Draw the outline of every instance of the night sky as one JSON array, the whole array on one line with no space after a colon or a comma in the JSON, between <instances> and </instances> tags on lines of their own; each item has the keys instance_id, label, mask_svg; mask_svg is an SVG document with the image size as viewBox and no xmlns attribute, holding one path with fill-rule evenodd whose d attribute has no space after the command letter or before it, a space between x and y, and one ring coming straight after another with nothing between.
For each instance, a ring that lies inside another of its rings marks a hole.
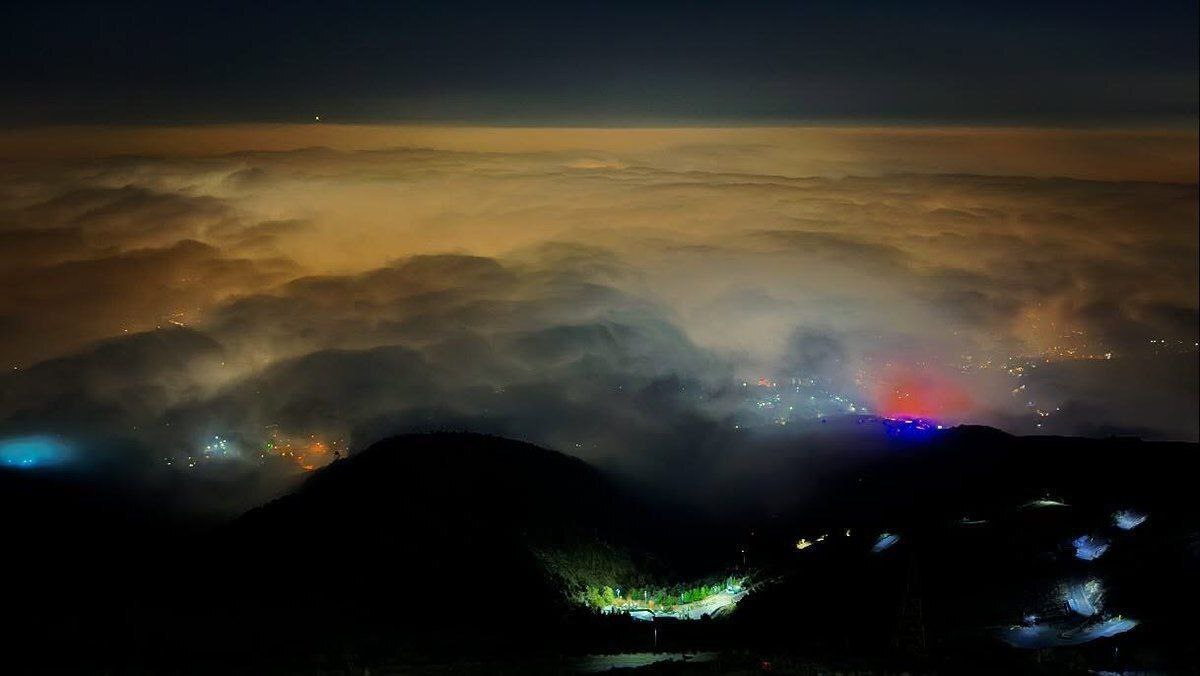
<instances>
[{"instance_id":1,"label":"night sky","mask_svg":"<svg viewBox=\"0 0 1200 676\"><path fill-rule=\"evenodd\" d=\"M1193 127L1197 111L1197 3L1183 2L1007 2L1003 3L871 2L712 3L606 2L184 3L141 2L27 3L7 8L0 34L0 87L6 93L0 123L23 125L305 121L318 114L337 122L437 121L518 124L585 124L823 122L985 123L1115 126L1162 124Z\"/></svg>"},{"instance_id":2,"label":"night sky","mask_svg":"<svg viewBox=\"0 0 1200 676\"><path fill-rule=\"evenodd\" d=\"M24 467L63 467L158 483L194 474L242 483L211 506L242 509L298 475L393 432L462 428L524 439L648 478L716 471L742 450L768 444L855 443L863 416L991 425L1013 433L1198 439L1197 3L736 3L296 4L32 3L5 10L0 42L0 408L0 463Z\"/></svg>"}]
</instances>

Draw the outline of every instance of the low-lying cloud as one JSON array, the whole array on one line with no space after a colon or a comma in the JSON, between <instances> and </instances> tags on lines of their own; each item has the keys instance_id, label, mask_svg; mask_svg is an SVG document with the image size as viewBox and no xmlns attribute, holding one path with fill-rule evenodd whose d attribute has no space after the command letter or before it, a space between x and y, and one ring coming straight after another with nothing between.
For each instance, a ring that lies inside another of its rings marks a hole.
<instances>
[{"instance_id":1,"label":"low-lying cloud","mask_svg":"<svg viewBox=\"0 0 1200 676\"><path fill-rule=\"evenodd\" d=\"M753 143L732 133L632 143L641 132L583 130L534 142L517 131L493 130L492 146L472 152L462 147L479 129L430 147L279 150L9 161L0 177L0 357L9 372L0 381L0 434L63 434L91 451L92 462L145 478L195 470L215 438L237 459L214 472L259 477L281 435L358 447L384 434L413 429L474 429L529 439L627 471L667 477L699 461L718 464L753 434L804 434L797 392L812 393L811 421L862 411L926 415L1029 432L1197 438L1197 187L1186 174L1179 182L1123 180L1111 165L1061 178L1038 168L1064 144L1046 142L1040 156L1014 131L1015 156L971 158L940 137L930 141L928 156L906 131L855 139L840 158L831 140L805 156L812 129ZM1195 151L1195 136L1182 135L1172 144L1157 139L1166 166ZM1097 153L1118 158L1122 139L1096 136ZM1148 144L1126 140L1141 179ZM1086 164L1070 156L1052 159L1059 170ZM987 175L996 166L1024 172Z\"/></svg>"}]
</instances>

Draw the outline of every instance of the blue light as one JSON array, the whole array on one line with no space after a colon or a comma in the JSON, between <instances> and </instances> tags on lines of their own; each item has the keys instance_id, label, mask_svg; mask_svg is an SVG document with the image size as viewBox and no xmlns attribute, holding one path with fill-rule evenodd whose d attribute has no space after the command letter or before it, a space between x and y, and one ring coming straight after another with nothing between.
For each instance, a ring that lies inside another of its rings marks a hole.
<instances>
[{"instance_id":1,"label":"blue light","mask_svg":"<svg viewBox=\"0 0 1200 676\"><path fill-rule=\"evenodd\" d=\"M944 427L929 419L905 417L900 418L888 417L879 418L890 436L900 438L920 440L929 438L938 430Z\"/></svg>"},{"instance_id":2,"label":"blue light","mask_svg":"<svg viewBox=\"0 0 1200 676\"><path fill-rule=\"evenodd\" d=\"M1076 538L1072 543L1075 549L1075 556L1082 560L1089 561L1097 559L1105 553L1109 547L1109 543L1103 539L1095 538L1087 535L1083 535Z\"/></svg>"},{"instance_id":3,"label":"blue light","mask_svg":"<svg viewBox=\"0 0 1200 676\"><path fill-rule=\"evenodd\" d=\"M64 464L70 460L72 455L69 447L59 439L48 436L28 436L8 439L0 442L0 466L28 469L50 467Z\"/></svg>"},{"instance_id":4,"label":"blue light","mask_svg":"<svg viewBox=\"0 0 1200 676\"><path fill-rule=\"evenodd\" d=\"M1060 626L1041 624L1014 626L1002 631L1001 639L1016 647L1032 649L1083 644L1097 639L1111 637L1128 631L1137 626L1138 621L1118 615L1101 621L1091 623L1084 626L1064 629Z\"/></svg>"},{"instance_id":5,"label":"blue light","mask_svg":"<svg viewBox=\"0 0 1200 676\"><path fill-rule=\"evenodd\" d=\"M1100 611L1100 600L1103 595L1103 590L1098 581L1093 580L1082 583L1076 583L1068 585L1065 596L1067 606L1072 612L1085 617L1092 617Z\"/></svg>"},{"instance_id":6,"label":"blue light","mask_svg":"<svg viewBox=\"0 0 1200 676\"><path fill-rule=\"evenodd\" d=\"M895 545L900 539L899 535L887 533L881 534L872 548L873 553L879 553Z\"/></svg>"},{"instance_id":7,"label":"blue light","mask_svg":"<svg viewBox=\"0 0 1200 676\"><path fill-rule=\"evenodd\" d=\"M1135 620L1118 616L1087 627L1078 634L1082 642L1114 636L1129 631L1139 623Z\"/></svg>"},{"instance_id":8,"label":"blue light","mask_svg":"<svg viewBox=\"0 0 1200 676\"><path fill-rule=\"evenodd\" d=\"M1113 519L1116 526L1121 529L1127 531L1132 530L1146 521L1147 515L1130 510L1120 510L1114 514Z\"/></svg>"}]
</instances>

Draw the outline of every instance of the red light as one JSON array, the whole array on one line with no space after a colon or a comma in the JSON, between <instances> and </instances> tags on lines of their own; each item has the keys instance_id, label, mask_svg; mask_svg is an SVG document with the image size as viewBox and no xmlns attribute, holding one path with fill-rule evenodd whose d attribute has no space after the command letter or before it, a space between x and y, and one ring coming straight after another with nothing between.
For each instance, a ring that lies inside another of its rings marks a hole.
<instances>
[{"instance_id":1,"label":"red light","mask_svg":"<svg viewBox=\"0 0 1200 676\"><path fill-rule=\"evenodd\" d=\"M897 367L888 370L876 384L874 395L876 410L885 417L939 419L961 415L970 410L973 400L964 388L949 378L927 371L911 368Z\"/></svg>"}]
</instances>

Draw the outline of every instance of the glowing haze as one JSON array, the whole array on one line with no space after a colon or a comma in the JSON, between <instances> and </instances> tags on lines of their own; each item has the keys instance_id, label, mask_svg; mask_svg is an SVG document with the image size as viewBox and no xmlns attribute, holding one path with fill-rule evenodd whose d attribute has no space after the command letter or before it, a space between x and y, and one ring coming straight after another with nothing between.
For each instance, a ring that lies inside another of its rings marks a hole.
<instances>
[{"instance_id":1,"label":"glowing haze","mask_svg":"<svg viewBox=\"0 0 1200 676\"><path fill-rule=\"evenodd\" d=\"M186 468L223 473L286 455L303 468L383 434L411 429L470 428L518 436L615 466L670 468L690 454L731 452L749 435L799 435L822 419L870 414L992 424L1013 431L1197 439L1197 137L1194 132L933 128L556 129L311 125L166 128L62 128L0 135L0 356L8 371L0 382L0 438L61 434L97 463L155 473ZM816 402L800 415L797 392Z\"/></svg>"}]
</instances>

